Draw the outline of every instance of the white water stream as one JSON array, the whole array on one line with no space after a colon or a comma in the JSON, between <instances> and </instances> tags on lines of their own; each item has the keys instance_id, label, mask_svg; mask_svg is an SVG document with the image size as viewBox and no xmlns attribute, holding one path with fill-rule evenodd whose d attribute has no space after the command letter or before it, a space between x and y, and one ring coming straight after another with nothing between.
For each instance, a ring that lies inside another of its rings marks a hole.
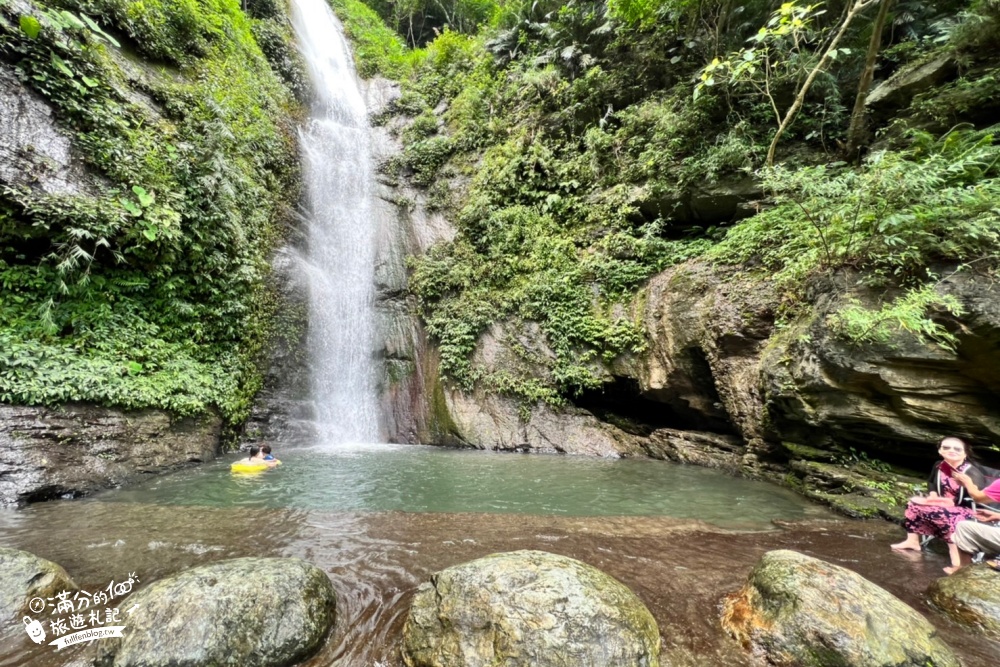
<instances>
[{"instance_id":1,"label":"white water stream","mask_svg":"<svg viewBox=\"0 0 1000 667\"><path fill-rule=\"evenodd\" d=\"M309 220L309 252L302 262L309 288L309 349L318 440L323 444L371 443L382 441L376 376L375 273L377 229L372 148L366 110L359 83L340 23L324 0L292 0L292 18L302 54L306 58L315 92L309 122L300 132Z\"/></svg>"}]
</instances>

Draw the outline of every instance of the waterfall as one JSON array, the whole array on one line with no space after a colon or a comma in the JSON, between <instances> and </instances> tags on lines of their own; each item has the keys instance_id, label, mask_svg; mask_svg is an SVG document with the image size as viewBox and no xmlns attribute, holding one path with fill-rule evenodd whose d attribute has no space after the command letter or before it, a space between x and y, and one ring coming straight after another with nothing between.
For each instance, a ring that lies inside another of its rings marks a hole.
<instances>
[{"instance_id":1,"label":"waterfall","mask_svg":"<svg viewBox=\"0 0 1000 667\"><path fill-rule=\"evenodd\" d=\"M309 123L300 130L308 221L308 255L301 260L309 290L309 319L308 352L310 356L311 385L318 439L323 444L368 443L382 441L376 375L375 277L377 210L371 140L364 100L342 28L325 0L292 0L292 21L315 88Z\"/></svg>"}]
</instances>

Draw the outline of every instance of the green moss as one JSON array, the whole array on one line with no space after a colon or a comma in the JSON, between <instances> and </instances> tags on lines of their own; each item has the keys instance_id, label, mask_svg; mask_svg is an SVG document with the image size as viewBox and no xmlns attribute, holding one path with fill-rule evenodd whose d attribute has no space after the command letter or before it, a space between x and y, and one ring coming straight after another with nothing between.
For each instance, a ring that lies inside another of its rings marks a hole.
<instances>
[{"instance_id":1,"label":"green moss","mask_svg":"<svg viewBox=\"0 0 1000 667\"><path fill-rule=\"evenodd\" d=\"M123 51L83 21L56 21L41 2L30 6L42 29L33 38L19 29L19 18L9 6L0 9L0 51L24 82L48 100L91 172L97 174L95 194L53 195L27 187L4 189L0 201L9 217L0 229L0 279L6 296L0 304L0 402L53 404L74 399L130 408L162 407L184 415L216 409L229 421L242 420L261 381L257 361L268 334L272 302L264 288L268 253L281 233L280 210L297 192L298 162L289 117L297 113L291 93L275 75L254 39L252 25L233 0L149 0L140 4L117 0L83 0L62 4L73 12L90 14L122 39Z\"/></svg>"},{"instance_id":2,"label":"green moss","mask_svg":"<svg viewBox=\"0 0 1000 667\"><path fill-rule=\"evenodd\" d=\"M782 441L781 446L787 451L791 458L803 459L815 461L833 462L835 455L830 451L790 442Z\"/></svg>"},{"instance_id":3,"label":"green moss","mask_svg":"<svg viewBox=\"0 0 1000 667\"><path fill-rule=\"evenodd\" d=\"M453 420L450 414L444 392L444 388L439 378L435 378L432 385L431 394L431 429L433 434L437 440L446 439L459 433L459 429Z\"/></svg>"},{"instance_id":4,"label":"green moss","mask_svg":"<svg viewBox=\"0 0 1000 667\"><path fill-rule=\"evenodd\" d=\"M386 362L386 372L389 383L393 385L401 383L414 375L416 371L415 365L411 360L395 359L388 359Z\"/></svg>"}]
</instances>

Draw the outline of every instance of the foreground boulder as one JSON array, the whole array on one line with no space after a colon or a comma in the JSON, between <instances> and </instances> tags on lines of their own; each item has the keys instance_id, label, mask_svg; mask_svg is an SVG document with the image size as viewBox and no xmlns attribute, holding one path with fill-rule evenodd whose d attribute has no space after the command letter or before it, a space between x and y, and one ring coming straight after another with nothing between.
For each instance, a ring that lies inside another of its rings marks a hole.
<instances>
[{"instance_id":1,"label":"foreground boulder","mask_svg":"<svg viewBox=\"0 0 1000 667\"><path fill-rule=\"evenodd\" d=\"M969 626L995 639L1000 639L1000 574L984 566L965 567L953 575L936 580L928 589L928 595L932 603L957 622Z\"/></svg>"},{"instance_id":2,"label":"foreground boulder","mask_svg":"<svg viewBox=\"0 0 1000 667\"><path fill-rule=\"evenodd\" d=\"M192 667L214 665L239 665L243 667L276 667L298 662L317 649L335 620L335 594L328 577L322 570L302 560L279 558L241 558L199 567L156 582L128 598L124 606L138 608L127 620L124 639L102 640L95 665L107 667Z\"/></svg>"},{"instance_id":3,"label":"foreground boulder","mask_svg":"<svg viewBox=\"0 0 1000 667\"><path fill-rule=\"evenodd\" d=\"M536 551L519 551L492 555L441 571L420 587L414 599L404 628L403 657L409 667L482 667L500 665L507 667L564 667L568 665L599 665L603 667L651 667L659 664L660 635L653 616L633 592L603 572L572 558Z\"/></svg>"},{"instance_id":4,"label":"foreground boulder","mask_svg":"<svg viewBox=\"0 0 1000 667\"><path fill-rule=\"evenodd\" d=\"M30 613L34 616L38 614L29 610L29 602L36 597L44 599L53 597L63 590L74 591L79 589L64 569L58 565L28 552L7 548L0 548L0 620L4 626L9 619Z\"/></svg>"},{"instance_id":5,"label":"foreground boulder","mask_svg":"<svg viewBox=\"0 0 1000 667\"><path fill-rule=\"evenodd\" d=\"M771 664L801 667L957 667L961 664L950 649L938 638L932 625L916 611L886 591L851 571L793 551L780 550L766 553L752 570L743 589L727 598L723 607L723 627L749 650L763 654Z\"/></svg>"}]
</instances>

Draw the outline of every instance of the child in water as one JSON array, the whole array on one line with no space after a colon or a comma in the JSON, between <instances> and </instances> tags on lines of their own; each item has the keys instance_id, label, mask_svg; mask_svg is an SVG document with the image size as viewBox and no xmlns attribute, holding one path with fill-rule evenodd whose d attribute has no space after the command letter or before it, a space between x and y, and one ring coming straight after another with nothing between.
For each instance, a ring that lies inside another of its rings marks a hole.
<instances>
[{"instance_id":1,"label":"child in water","mask_svg":"<svg viewBox=\"0 0 1000 667\"><path fill-rule=\"evenodd\" d=\"M278 464L278 460L272 455L271 451L271 447L268 445L261 446L262 460L272 467Z\"/></svg>"}]
</instances>

